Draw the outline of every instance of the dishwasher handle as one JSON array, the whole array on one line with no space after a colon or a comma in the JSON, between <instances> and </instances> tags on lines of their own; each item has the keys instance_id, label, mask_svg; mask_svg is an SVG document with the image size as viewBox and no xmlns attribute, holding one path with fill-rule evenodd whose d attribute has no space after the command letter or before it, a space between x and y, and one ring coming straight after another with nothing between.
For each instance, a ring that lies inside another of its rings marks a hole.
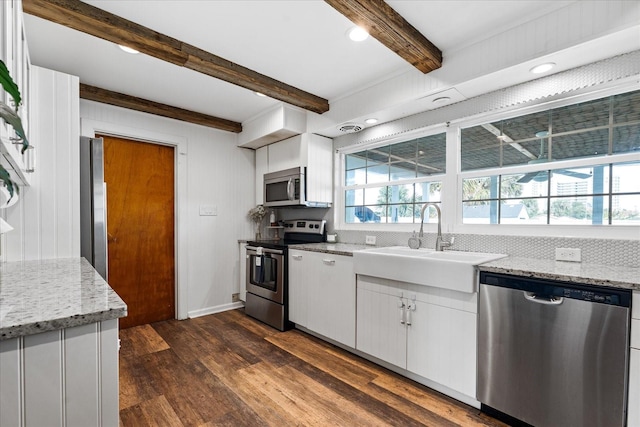
<instances>
[{"instance_id":1,"label":"dishwasher handle","mask_svg":"<svg viewBox=\"0 0 640 427\"><path fill-rule=\"evenodd\" d=\"M525 299L531 302L547 305L559 305L563 303L564 299L563 297L558 297L551 295L544 295L538 294L534 292L523 291Z\"/></svg>"}]
</instances>

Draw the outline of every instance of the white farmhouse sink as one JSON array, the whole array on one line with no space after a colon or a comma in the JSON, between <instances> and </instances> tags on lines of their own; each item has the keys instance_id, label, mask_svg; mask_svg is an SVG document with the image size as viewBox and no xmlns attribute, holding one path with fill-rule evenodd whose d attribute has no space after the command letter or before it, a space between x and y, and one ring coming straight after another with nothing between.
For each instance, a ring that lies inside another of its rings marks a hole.
<instances>
[{"instance_id":1,"label":"white farmhouse sink","mask_svg":"<svg viewBox=\"0 0 640 427\"><path fill-rule=\"evenodd\" d=\"M353 252L355 274L359 274L417 284L471 293L476 292L477 288L477 265L508 256L503 254L473 252L445 251L438 252L430 249L413 249L403 246L394 246L362 250Z\"/></svg>"}]
</instances>

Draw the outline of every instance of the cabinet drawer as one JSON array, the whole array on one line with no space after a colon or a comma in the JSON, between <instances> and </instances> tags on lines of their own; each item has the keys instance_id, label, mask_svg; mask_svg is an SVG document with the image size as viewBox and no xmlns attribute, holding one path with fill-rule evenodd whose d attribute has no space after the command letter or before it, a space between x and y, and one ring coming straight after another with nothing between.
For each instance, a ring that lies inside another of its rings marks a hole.
<instances>
[{"instance_id":1,"label":"cabinet drawer","mask_svg":"<svg viewBox=\"0 0 640 427\"><path fill-rule=\"evenodd\" d=\"M630 339L631 347L640 350L640 319L632 319L631 324L631 341Z\"/></svg>"},{"instance_id":2,"label":"cabinet drawer","mask_svg":"<svg viewBox=\"0 0 640 427\"><path fill-rule=\"evenodd\" d=\"M633 293L632 308L632 318L636 319L640 319L640 291L634 291Z\"/></svg>"}]
</instances>

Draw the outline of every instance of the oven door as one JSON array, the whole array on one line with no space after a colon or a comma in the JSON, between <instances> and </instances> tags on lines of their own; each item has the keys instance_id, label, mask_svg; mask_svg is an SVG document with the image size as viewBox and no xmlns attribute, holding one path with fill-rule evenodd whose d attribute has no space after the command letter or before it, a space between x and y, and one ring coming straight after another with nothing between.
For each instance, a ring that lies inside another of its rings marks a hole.
<instances>
[{"instance_id":1,"label":"oven door","mask_svg":"<svg viewBox=\"0 0 640 427\"><path fill-rule=\"evenodd\" d=\"M258 255L258 248L247 245L247 250L246 269L247 291L255 295L262 297L280 304L284 304L284 251L275 249L262 248L262 254Z\"/></svg>"}]
</instances>

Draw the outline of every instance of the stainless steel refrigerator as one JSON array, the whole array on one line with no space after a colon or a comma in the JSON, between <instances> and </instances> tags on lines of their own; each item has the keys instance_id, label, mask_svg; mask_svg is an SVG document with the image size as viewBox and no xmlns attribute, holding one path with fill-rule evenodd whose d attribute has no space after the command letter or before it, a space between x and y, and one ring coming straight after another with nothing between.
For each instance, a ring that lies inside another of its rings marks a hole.
<instances>
[{"instance_id":1,"label":"stainless steel refrigerator","mask_svg":"<svg viewBox=\"0 0 640 427\"><path fill-rule=\"evenodd\" d=\"M102 138L81 137L80 142L80 191L81 255L87 259L104 279L108 280L107 223L106 186L104 180L104 146Z\"/></svg>"}]
</instances>

